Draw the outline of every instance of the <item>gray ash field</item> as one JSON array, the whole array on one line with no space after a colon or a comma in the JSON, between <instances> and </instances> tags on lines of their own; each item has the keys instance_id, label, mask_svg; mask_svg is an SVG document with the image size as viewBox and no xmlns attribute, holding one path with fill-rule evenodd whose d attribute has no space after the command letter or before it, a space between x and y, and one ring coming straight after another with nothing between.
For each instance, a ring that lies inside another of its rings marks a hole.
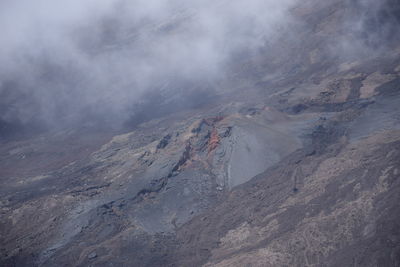
<instances>
[{"instance_id":1,"label":"gray ash field","mask_svg":"<svg viewBox=\"0 0 400 267\"><path fill-rule=\"evenodd\" d=\"M229 55L217 69L203 71L203 64L214 64L215 59L183 66L176 62L164 73L154 66L157 74L144 83L145 91L116 99L115 94L129 91L128 71L93 82L83 75L71 65L34 65L39 69L46 68L43 83L32 77L18 79L0 67L0 204L0 266L377 266L400 266L400 31L400 6L397 1L326 1L308 0L286 2L283 24L276 17L262 22L281 25L257 47L253 47L254 39L245 34L234 34L230 43L237 42L240 50L231 49ZM107 13L106 30L98 39L88 35L82 49L102 67L102 60L122 60L121 53L128 58L133 55L138 63L158 61L158 45L154 56L149 56L143 44L153 47L167 36L194 37L186 34L206 12L199 3L191 5L176 1L183 9L160 15L162 23L154 24L144 21L128 27L111 13ZM97 86L98 81L111 88L109 96L94 96L97 108L90 106L92 102L70 96L54 103L46 88L40 92L59 109L39 108L45 103L32 101L29 91L36 86ZM216 11L230 10L228 1L216 1ZM237 24L236 32L248 29ZM26 118L27 111L39 115Z\"/></svg>"}]
</instances>

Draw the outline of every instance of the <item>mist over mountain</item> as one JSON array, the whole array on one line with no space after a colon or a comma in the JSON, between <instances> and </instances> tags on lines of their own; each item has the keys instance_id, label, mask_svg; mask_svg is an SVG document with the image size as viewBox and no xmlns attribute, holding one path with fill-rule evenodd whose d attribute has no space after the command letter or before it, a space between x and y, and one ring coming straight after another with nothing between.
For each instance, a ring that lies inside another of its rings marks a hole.
<instances>
[{"instance_id":1,"label":"mist over mountain","mask_svg":"<svg viewBox=\"0 0 400 267\"><path fill-rule=\"evenodd\" d=\"M0 167L0 266L7 266L367 266L400 266L400 30L400 2L396 0L263 0L163 0L86 0L54 1L2 0L0 4Z\"/></svg>"},{"instance_id":2,"label":"mist over mountain","mask_svg":"<svg viewBox=\"0 0 400 267\"><path fill-rule=\"evenodd\" d=\"M63 125L75 125L99 120L115 126L121 125L141 110L144 102L152 102L151 95L164 101L174 101L174 105L196 106L199 97L206 98L232 89L218 87L218 82L226 79L232 65L250 56L257 56L261 49L266 49L261 53L269 53L268 43L274 46L283 38L292 38L295 43L298 31L309 31L313 25L294 16L295 0L275 1L197 1L190 3L183 1L133 1L111 0L99 2L93 1L34 1L2 1L0 12L2 33L1 37L0 58L3 63L0 69L1 121L26 125L38 123L52 127ZM398 4L394 1L388 9L386 1L349 1L340 4L346 6L338 31L328 37L332 57L369 57L385 47L387 41L397 40Z\"/></svg>"},{"instance_id":3,"label":"mist over mountain","mask_svg":"<svg viewBox=\"0 0 400 267\"><path fill-rule=\"evenodd\" d=\"M293 1L263 1L253 0L245 3L238 1L231 3L227 1L199 1L188 4L183 1L115 1L72 1L68 2L42 1L37 2L21 1L3 2L1 10L2 30L1 60L5 63L1 68L2 85L1 94L3 110L0 117L6 121L18 120L25 123L33 119L53 124L81 121L87 116L106 118L108 123L127 120L137 105L144 101L145 95L156 92L166 98L189 95L190 91L217 90L208 84L221 79L225 74L226 65L236 54L253 52L264 44L266 40L274 38L278 31L288 25L290 18L288 11Z\"/></svg>"}]
</instances>

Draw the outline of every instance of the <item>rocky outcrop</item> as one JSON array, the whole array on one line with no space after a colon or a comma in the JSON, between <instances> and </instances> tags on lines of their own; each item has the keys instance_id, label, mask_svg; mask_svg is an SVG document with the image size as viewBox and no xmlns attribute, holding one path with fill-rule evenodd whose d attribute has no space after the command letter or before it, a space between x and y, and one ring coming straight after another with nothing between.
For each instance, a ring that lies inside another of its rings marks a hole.
<instances>
[{"instance_id":1,"label":"rocky outcrop","mask_svg":"<svg viewBox=\"0 0 400 267\"><path fill-rule=\"evenodd\" d=\"M292 10L303 24L314 26L308 31L299 31L296 43L282 37L279 44L270 44L271 53L262 53L233 65L229 78L219 85L232 89L220 94L212 104L163 116L155 115L124 132L65 131L56 133L44 133L37 138L3 143L0 148L0 265L9 266L314 266L398 266L400 262L399 202L400 170L400 48L394 44L376 57L334 58L327 52L327 42L340 31L339 22L346 4L340 0L325 3L309 0Z\"/></svg>"}]
</instances>

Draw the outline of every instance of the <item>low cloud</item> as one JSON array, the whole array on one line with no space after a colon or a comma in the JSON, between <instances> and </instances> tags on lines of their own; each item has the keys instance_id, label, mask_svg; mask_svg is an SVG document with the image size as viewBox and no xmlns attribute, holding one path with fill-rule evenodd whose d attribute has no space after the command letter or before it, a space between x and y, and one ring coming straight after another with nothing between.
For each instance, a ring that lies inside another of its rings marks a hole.
<instances>
[{"instance_id":1,"label":"low cloud","mask_svg":"<svg viewBox=\"0 0 400 267\"><path fill-rule=\"evenodd\" d=\"M0 122L42 123L52 127L63 125L71 126L90 121L100 121L118 126L134 118L139 121L148 114L158 114L168 112L166 108L160 108L166 101L176 108L192 106L207 101L207 97L215 92L214 85L225 77L227 69L242 55L250 55L264 48L263 53L269 53L268 44L279 45L279 38L286 35L285 40L295 39L299 32L308 33L313 23L298 24L291 10L300 0L233 0L196 0L192 1L174 0L163 1L155 0L72 0L68 1L40 0L2 0L0 4L0 61ZM341 33L329 36L332 41L331 52L344 58L358 56L369 55L385 48L397 34L399 18L399 5L396 0L376 1L370 0L344 1L348 14L344 14ZM315 0L308 0L310 10L315 4L324 5Z\"/></svg>"},{"instance_id":2,"label":"low cloud","mask_svg":"<svg viewBox=\"0 0 400 267\"><path fill-rule=\"evenodd\" d=\"M118 123L126 121L143 101L149 101L145 97L156 91L167 98L193 90L212 90L209 85L223 76L225 67L236 53L252 50L262 46L266 40L275 36L280 27L289 21L288 10L294 2L290 0L276 1L272 0L226 1L188 1L176 0L165 1L145 0L128 1L108 0L98 1L90 0L52 1L5 0L0 3L0 25L1 32L0 59L3 63L0 69L0 118L4 121L41 121L51 125L74 123L92 117L101 118Z\"/></svg>"}]
</instances>

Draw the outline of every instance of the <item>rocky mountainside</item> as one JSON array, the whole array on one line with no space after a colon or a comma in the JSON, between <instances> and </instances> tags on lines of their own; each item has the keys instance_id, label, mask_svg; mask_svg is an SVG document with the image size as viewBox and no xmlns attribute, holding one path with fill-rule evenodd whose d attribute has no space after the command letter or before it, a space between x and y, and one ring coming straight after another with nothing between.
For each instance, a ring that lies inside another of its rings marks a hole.
<instances>
[{"instance_id":1,"label":"rocky mountainside","mask_svg":"<svg viewBox=\"0 0 400 267\"><path fill-rule=\"evenodd\" d=\"M13 139L7 134L0 147L0 266L400 266L400 46L398 30L400 15L398 1L387 1L381 6L363 7L368 2L336 0L328 1L306 0L293 6L290 11L295 19L287 26L293 30L291 35L280 35L257 51L240 55L230 64L227 77L216 82L212 91L206 90L207 98L200 105L179 105L169 95L157 102L142 103L144 107L160 110L145 114L148 109L144 109L132 118L129 127L122 130L103 126L101 130L85 127L38 133ZM366 26L350 30L353 17ZM185 101L199 97L191 92ZM210 86L190 84L197 89ZM9 129L2 124L2 131Z\"/></svg>"}]
</instances>

